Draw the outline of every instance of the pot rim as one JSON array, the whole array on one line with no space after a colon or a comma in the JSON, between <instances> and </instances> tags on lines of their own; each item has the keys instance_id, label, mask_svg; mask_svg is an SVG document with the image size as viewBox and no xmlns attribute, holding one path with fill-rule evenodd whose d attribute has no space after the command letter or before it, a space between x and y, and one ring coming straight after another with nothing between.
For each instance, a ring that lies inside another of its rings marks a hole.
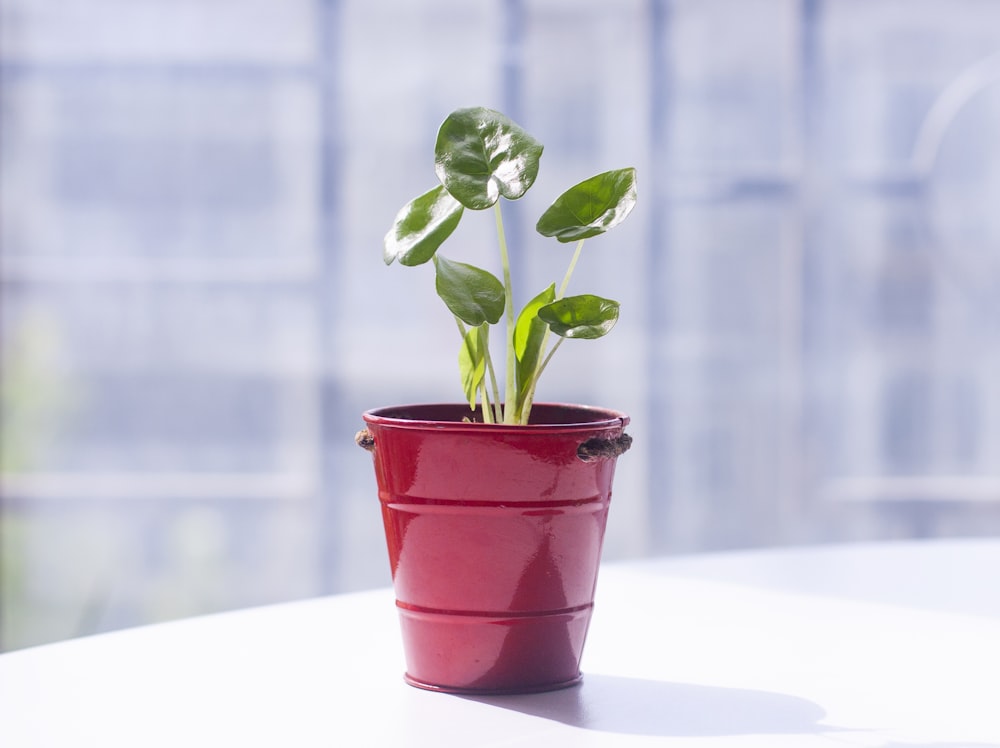
<instances>
[{"instance_id":1,"label":"pot rim","mask_svg":"<svg viewBox=\"0 0 1000 748\"><path fill-rule=\"evenodd\" d=\"M362 417L367 424L419 429L438 429L492 433L513 432L526 433L542 430L550 431L557 430L588 430L620 426L624 428L630 421L629 416L623 412L607 408L581 404L542 402L533 404L532 409L533 422L525 425L517 424L492 424L459 420L461 415L472 412L467 403L420 403L379 407L363 412ZM456 417L452 420L429 416L440 410L454 411ZM551 414L544 420L534 420L535 415ZM561 418L549 421L553 413L563 414Z\"/></svg>"}]
</instances>

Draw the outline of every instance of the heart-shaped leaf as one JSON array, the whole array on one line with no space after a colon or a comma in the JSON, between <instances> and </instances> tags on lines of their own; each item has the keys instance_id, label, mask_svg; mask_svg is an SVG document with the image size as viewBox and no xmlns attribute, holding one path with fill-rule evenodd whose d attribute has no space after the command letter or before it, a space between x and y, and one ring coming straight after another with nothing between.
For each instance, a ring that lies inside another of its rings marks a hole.
<instances>
[{"instance_id":1,"label":"heart-shaped leaf","mask_svg":"<svg viewBox=\"0 0 1000 748\"><path fill-rule=\"evenodd\" d=\"M452 261L440 255L435 255L434 260L436 271L436 291L454 315L467 324L475 327L485 323L496 324L504 313L505 299L503 284L493 275L487 271L468 264Z\"/></svg>"},{"instance_id":2,"label":"heart-shaped leaf","mask_svg":"<svg viewBox=\"0 0 1000 748\"><path fill-rule=\"evenodd\" d=\"M400 211L384 240L384 260L387 265L398 259L402 265L413 266L427 262L459 224L464 208L440 185L407 203Z\"/></svg>"},{"instance_id":3,"label":"heart-shaped leaf","mask_svg":"<svg viewBox=\"0 0 1000 748\"><path fill-rule=\"evenodd\" d=\"M571 242L602 234L622 222L633 209L637 199L636 174L634 167L601 173L572 187L561 195L542 215L536 225L536 231L545 236L554 236L561 242Z\"/></svg>"},{"instance_id":4,"label":"heart-shaped leaf","mask_svg":"<svg viewBox=\"0 0 1000 748\"><path fill-rule=\"evenodd\" d=\"M500 196L513 200L520 198L536 180L543 146L518 125L504 115L491 109L477 107L458 110L449 115L439 129L435 149L435 170L442 184L463 206L478 210L493 206Z\"/></svg>"},{"instance_id":5,"label":"heart-shaped leaf","mask_svg":"<svg viewBox=\"0 0 1000 748\"><path fill-rule=\"evenodd\" d=\"M580 295L564 298L541 307L538 311L539 318L546 322L553 332L565 338L594 339L604 336L614 327L619 315L619 302L592 295Z\"/></svg>"},{"instance_id":6,"label":"heart-shaped leaf","mask_svg":"<svg viewBox=\"0 0 1000 748\"><path fill-rule=\"evenodd\" d=\"M481 343L481 336L485 332L478 327L472 327L465 333L459 353L459 369L464 393L471 409L475 409L478 389L485 375L485 348Z\"/></svg>"}]
</instances>

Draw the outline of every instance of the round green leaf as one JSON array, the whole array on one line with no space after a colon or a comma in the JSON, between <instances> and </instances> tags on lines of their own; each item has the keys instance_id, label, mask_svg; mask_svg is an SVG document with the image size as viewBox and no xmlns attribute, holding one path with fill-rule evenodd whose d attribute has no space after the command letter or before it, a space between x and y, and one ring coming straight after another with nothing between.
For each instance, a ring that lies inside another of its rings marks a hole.
<instances>
[{"instance_id":1,"label":"round green leaf","mask_svg":"<svg viewBox=\"0 0 1000 748\"><path fill-rule=\"evenodd\" d=\"M464 209L442 186L438 186L409 202L399 211L390 230L384 238L384 260L387 265L398 259L402 265L413 266L427 262L458 225Z\"/></svg>"},{"instance_id":2,"label":"round green leaf","mask_svg":"<svg viewBox=\"0 0 1000 748\"><path fill-rule=\"evenodd\" d=\"M454 315L470 326L477 327L485 322L496 324L504 313L505 299L503 284L489 272L468 264L451 261L441 256L434 256L436 272L436 291Z\"/></svg>"},{"instance_id":3,"label":"round green leaf","mask_svg":"<svg viewBox=\"0 0 1000 748\"><path fill-rule=\"evenodd\" d=\"M594 339L604 336L614 327L619 315L619 302L592 295L580 295L561 299L538 309L538 317L548 324L553 332L565 338Z\"/></svg>"},{"instance_id":4,"label":"round green leaf","mask_svg":"<svg viewBox=\"0 0 1000 748\"><path fill-rule=\"evenodd\" d=\"M635 168L625 168L596 175L572 187L561 195L545 212L537 222L536 231L545 236L554 236L561 242L571 242L602 234L622 222L634 208L637 196Z\"/></svg>"},{"instance_id":5,"label":"round green leaf","mask_svg":"<svg viewBox=\"0 0 1000 748\"><path fill-rule=\"evenodd\" d=\"M520 198L534 182L537 176L543 146L518 125L502 114L490 109L478 107L458 110L449 115L439 129L435 149L435 170L444 187L464 206L477 211L493 206L500 196L512 200Z\"/></svg>"}]
</instances>

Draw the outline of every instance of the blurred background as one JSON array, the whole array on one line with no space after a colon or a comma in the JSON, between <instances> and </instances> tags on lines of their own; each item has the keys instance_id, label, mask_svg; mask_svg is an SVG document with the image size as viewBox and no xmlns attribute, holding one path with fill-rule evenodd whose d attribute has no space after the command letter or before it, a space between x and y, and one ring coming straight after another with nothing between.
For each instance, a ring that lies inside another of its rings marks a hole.
<instances>
[{"instance_id":1,"label":"blurred background","mask_svg":"<svg viewBox=\"0 0 1000 748\"><path fill-rule=\"evenodd\" d=\"M539 179L527 197L504 208L521 303L563 274L572 248L534 235L534 220L563 189L599 171L633 165L639 170L639 205L625 225L588 243L571 289L619 299L623 315L612 336L563 345L537 396L629 411L636 446L620 460L605 559L762 546L999 533L1000 518L1000 0L162 0L0 0L0 649L12 649L159 620L390 584L370 457L352 443L363 409L405 402L458 400L457 335L426 268L384 267L380 244L398 208L433 185L433 139L440 123L454 108L484 104L505 111L546 145ZM496 250L491 217L467 213L447 256L489 266Z\"/></svg>"}]
</instances>

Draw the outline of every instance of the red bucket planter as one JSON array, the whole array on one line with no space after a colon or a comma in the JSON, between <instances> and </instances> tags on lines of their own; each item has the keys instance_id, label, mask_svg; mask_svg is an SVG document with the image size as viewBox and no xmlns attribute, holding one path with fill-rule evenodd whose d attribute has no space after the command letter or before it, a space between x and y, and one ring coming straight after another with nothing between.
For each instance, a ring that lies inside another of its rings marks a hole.
<instances>
[{"instance_id":1,"label":"red bucket planter","mask_svg":"<svg viewBox=\"0 0 1000 748\"><path fill-rule=\"evenodd\" d=\"M623 431L629 417L616 411L568 405L535 404L531 423L525 427L462 422L471 413L465 404L392 406L364 413L367 430L359 435L359 443L372 450L406 659L406 681L421 688L458 693L513 693L551 690L573 685L581 679L579 666L591 614L616 460L632 441Z\"/></svg>"}]
</instances>

